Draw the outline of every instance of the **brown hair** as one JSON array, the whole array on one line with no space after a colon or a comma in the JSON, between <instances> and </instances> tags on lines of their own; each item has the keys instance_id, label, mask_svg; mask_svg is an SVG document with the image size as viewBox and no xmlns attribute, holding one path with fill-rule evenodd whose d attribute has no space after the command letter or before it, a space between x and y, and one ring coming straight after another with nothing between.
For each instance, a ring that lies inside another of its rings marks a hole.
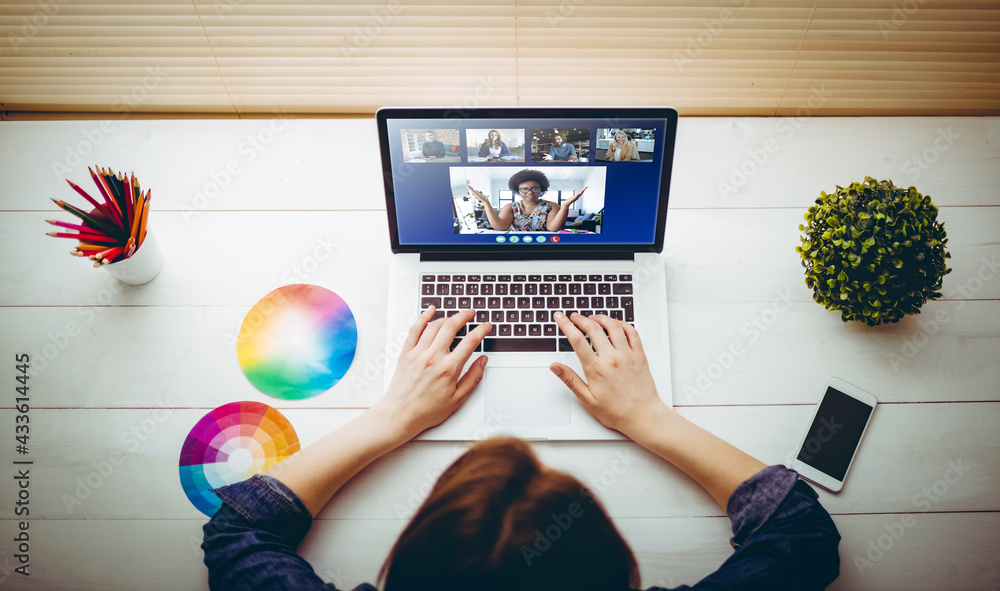
<instances>
[{"instance_id":1,"label":"brown hair","mask_svg":"<svg viewBox=\"0 0 1000 591\"><path fill-rule=\"evenodd\" d=\"M526 591L558 588L591 589L604 591L625 590L640 585L637 564L630 549L594 496L579 480L569 474L545 468L522 439L491 439L474 445L444 472L429 495L400 536L381 570L385 591L473 589L485 591L516 589Z\"/></svg>"}]
</instances>

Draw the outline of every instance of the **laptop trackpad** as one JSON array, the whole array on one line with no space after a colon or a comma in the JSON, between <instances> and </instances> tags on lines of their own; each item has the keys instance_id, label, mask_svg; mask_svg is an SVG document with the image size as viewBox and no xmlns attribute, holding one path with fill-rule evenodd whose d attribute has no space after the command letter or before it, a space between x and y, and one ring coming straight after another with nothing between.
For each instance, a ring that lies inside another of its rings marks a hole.
<instances>
[{"instance_id":1,"label":"laptop trackpad","mask_svg":"<svg viewBox=\"0 0 1000 591\"><path fill-rule=\"evenodd\" d=\"M501 421L503 427L538 426L566 426L570 424L570 396L574 395L547 367L501 368L489 368L485 369L486 403L486 418Z\"/></svg>"}]
</instances>

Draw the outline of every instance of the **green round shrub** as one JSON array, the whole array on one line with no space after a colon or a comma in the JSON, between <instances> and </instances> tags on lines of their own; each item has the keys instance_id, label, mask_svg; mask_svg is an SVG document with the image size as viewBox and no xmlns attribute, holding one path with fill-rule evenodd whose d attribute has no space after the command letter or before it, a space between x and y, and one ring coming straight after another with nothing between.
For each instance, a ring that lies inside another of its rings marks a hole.
<instances>
[{"instance_id":1,"label":"green round shrub","mask_svg":"<svg viewBox=\"0 0 1000 591\"><path fill-rule=\"evenodd\" d=\"M838 188L834 194L823 192L804 216L807 223L799 226L802 244L796 247L806 271L805 283L813 292L813 299L828 309L841 311L843 321L858 320L871 326L898 321L906 314L918 314L924 301L941 297L942 277L951 271L945 262L950 256L945 247L947 242L944 223L936 221L938 210L927 196L921 195L914 186L904 189L896 187L890 182L866 177L864 182Z\"/></svg>"}]
</instances>

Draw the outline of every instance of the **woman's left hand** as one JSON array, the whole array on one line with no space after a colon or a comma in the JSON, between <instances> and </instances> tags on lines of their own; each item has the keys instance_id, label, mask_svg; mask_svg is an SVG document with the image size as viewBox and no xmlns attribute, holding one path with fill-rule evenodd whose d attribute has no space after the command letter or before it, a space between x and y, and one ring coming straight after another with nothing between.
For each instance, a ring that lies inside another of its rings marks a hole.
<instances>
[{"instance_id":1,"label":"woman's left hand","mask_svg":"<svg viewBox=\"0 0 1000 591\"><path fill-rule=\"evenodd\" d=\"M575 194L572 198L568 200L563 202L563 207L571 204L578 200L583 194L587 190L588 186L586 186Z\"/></svg>"},{"instance_id":2,"label":"woman's left hand","mask_svg":"<svg viewBox=\"0 0 1000 591\"><path fill-rule=\"evenodd\" d=\"M460 375L465 364L491 327L489 322L482 323L464 337L454 351L448 351L458 331L475 317L474 310L466 310L452 317L430 321L435 310L431 307L424 311L410 330L402 349L400 358L386 394L371 408L386 414L402 428L407 439L411 439L423 431L444 421L462 405L483 378L487 357L481 356L464 375Z\"/></svg>"}]
</instances>

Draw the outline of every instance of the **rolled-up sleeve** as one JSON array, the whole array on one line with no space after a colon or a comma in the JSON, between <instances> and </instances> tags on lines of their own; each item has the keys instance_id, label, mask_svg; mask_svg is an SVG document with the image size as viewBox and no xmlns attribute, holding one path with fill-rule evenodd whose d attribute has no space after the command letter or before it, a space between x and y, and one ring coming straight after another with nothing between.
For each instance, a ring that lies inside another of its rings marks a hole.
<instances>
[{"instance_id":1,"label":"rolled-up sleeve","mask_svg":"<svg viewBox=\"0 0 1000 591\"><path fill-rule=\"evenodd\" d=\"M335 586L323 582L308 563L296 553L296 548L311 526L312 517L295 494L277 479L257 474L248 480L214 490L223 501L222 506L204 527L204 539L201 547L205 553L204 561L209 571L209 587L214 590L268 590L272 589L335 590Z\"/></svg>"},{"instance_id":2,"label":"rolled-up sleeve","mask_svg":"<svg viewBox=\"0 0 1000 591\"><path fill-rule=\"evenodd\" d=\"M838 549L840 535L828 512L820 505L816 492L807 484L799 479L796 472L780 465L765 468L739 485L730 498L727 509L731 521L733 536L730 541L736 552L717 570L700 582L693 588L730 589L768 589L774 591L785 589L801 591L823 589L838 577L840 563Z\"/></svg>"}]
</instances>

